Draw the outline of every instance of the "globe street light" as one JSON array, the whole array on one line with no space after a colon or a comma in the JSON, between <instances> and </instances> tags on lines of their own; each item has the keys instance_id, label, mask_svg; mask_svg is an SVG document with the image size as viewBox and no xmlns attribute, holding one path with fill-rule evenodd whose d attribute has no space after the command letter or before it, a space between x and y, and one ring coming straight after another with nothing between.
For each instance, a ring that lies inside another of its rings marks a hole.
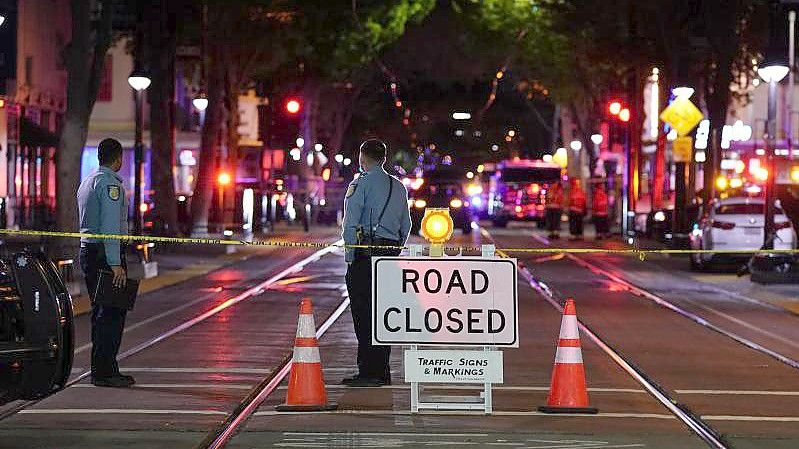
<instances>
[{"instance_id":1,"label":"globe street light","mask_svg":"<svg viewBox=\"0 0 799 449\"><path fill-rule=\"evenodd\" d=\"M133 70L128 78L128 83L134 91L135 113L135 132L134 155L135 168L134 179L134 210L135 214L134 227L134 235L141 235L143 214L142 211L142 190L143 168L143 151L142 132L143 112L142 95L143 91L149 87L151 80L147 74L137 63Z\"/></svg>"},{"instance_id":2,"label":"globe street light","mask_svg":"<svg viewBox=\"0 0 799 449\"><path fill-rule=\"evenodd\" d=\"M204 113L207 108L209 104L209 101L205 93L201 91L197 97L192 100L193 105L200 113Z\"/></svg>"}]
</instances>

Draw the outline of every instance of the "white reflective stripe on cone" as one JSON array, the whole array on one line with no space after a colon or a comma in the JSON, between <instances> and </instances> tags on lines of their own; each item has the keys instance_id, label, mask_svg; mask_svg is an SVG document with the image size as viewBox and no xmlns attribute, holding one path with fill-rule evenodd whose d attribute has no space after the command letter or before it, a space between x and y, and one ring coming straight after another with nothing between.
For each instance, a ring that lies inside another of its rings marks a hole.
<instances>
[{"instance_id":1,"label":"white reflective stripe on cone","mask_svg":"<svg viewBox=\"0 0 799 449\"><path fill-rule=\"evenodd\" d=\"M298 325L296 336L302 338L310 338L315 337L316 331L314 319L313 315L307 314L299 314Z\"/></svg>"},{"instance_id":2,"label":"white reflective stripe on cone","mask_svg":"<svg viewBox=\"0 0 799 449\"><path fill-rule=\"evenodd\" d=\"M577 347L558 347L556 353L555 359L555 363L574 364L579 364L583 363L581 352L581 348Z\"/></svg>"},{"instance_id":3,"label":"white reflective stripe on cone","mask_svg":"<svg viewBox=\"0 0 799 449\"><path fill-rule=\"evenodd\" d=\"M321 363L320 355L318 347L299 347L295 346L293 353L293 363Z\"/></svg>"},{"instance_id":4,"label":"white reflective stripe on cone","mask_svg":"<svg viewBox=\"0 0 799 449\"><path fill-rule=\"evenodd\" d=\"M579 339L579 333L577 319L576 315L563 315L563 317L561 325L559 339Z\"/></svg>"}]
</instances>

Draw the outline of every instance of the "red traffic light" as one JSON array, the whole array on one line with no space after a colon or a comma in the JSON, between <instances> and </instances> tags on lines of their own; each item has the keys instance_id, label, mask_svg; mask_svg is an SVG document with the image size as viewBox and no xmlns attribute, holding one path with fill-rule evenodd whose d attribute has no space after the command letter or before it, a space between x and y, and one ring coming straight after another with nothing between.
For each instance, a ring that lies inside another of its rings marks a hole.
<instances>
[{"instance_id":1,"label":"red traffic light","mask_svg":"<svg viewBox=\"0 0 799 449\"><path fill-rule=\"evenodd\" d=\"M620 110L618 115L620 120L623 122L629 122L630 118L630 111L628 108L624 108Z\"/></svg>"},{"instance_id":2,"label":"red traffic light","mask_svg":"<svg viewBox=\"0 0 799 449\"><path fill-rule=\"evenodd\" d=\"M608 110L612 115L619 115L622 109L622 105L621 102L617 101L613 101L609 103Z\"/></svg>"},{"instance_id":3,"label":"red traffic light","mask_svg":"<svg viewBox=\"0 0 799 449\"><path fill-rule=\"evenodd\" d=\"M221 186L226 186L230 184L232 180L231 175L228 173L223 171L218 174L217 179L217 183Z\"/></svg>"},{"instance_id":4,"label":"red traffic light","mask_svg":"<svg viewBox=\"0 0 799 449\"><path fill-rule=\"evenodd\" d=\"M298 98L288 98L285 103L285 110L290 114L296 114L300 112L301 108L301 104Z\"/></svg>"}]
</instances>

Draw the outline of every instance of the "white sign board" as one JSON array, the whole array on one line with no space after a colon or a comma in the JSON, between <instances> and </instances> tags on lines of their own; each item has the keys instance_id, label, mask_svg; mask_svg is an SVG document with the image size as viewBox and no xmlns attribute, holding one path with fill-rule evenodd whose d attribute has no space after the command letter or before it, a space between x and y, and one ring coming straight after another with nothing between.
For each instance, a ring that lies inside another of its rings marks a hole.
<instances>
[{"instance_id":1,"label":"white sign board","mask_svg":"<svg viewBox=\"0 0 799 449\"><path fill-rule=\"evenodd\" d=\"M455 350L406 350L404 354L405 382L436 383L503 383L503 351Z\"/></svg>"},{"instance_id":2,"label":"white sign board","mask_svg":"<svg viewBox=\"0 0 799 449\"><path fill-rule=\"evenodd\" d=\"M517 267L515 259L496 259L473 257L373 257L372 261L374 274L372 304L373 319L372 334L373 345L465 345L518 347L518 330Z\"/></svg>"}]
</instances>

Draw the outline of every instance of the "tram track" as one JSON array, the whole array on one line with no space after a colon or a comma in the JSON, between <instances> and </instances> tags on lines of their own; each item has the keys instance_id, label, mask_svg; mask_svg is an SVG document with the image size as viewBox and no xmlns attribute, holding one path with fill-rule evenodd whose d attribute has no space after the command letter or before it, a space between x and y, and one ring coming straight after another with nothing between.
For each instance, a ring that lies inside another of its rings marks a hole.
<instances>
[{"instance_id":1,"label":"tram track","mask_svg":"<svg viewBox=\"0 0 799 449\"><path fill-rule=\"evenodd\" d=\"M681 404L649 375L639 367L613 347L595 331L578 318L578 325L581 331L585 335L625 372L644 388L654 398L709 446L716 449L727 449L731 447L721 436L719 432L708 424L700 417L694 414L685 406ZM520 263L519 272L532 289L545 299L550 305L560 313L564 311L562 304L551 289L544 283L535 278L528 268ZM481 235L495 242L493 236L486 230L482 228ZM510 257L498 248L497 253L504 257Z\"/></svg>"},{"instance_id":2,"label":"tram track","mask_svg":"<svg viewBox=\"0 0 799 449\"><path fill-rule=\"evenodd\" d=\"M169 338L188 330L225 310L250 298L261 294L281 280L300 271L307 265L317 261L323 256L336 250L336 245L341 242L335 242L290 265L263 281L226 300L206 311L148 339L118 354L117 360L121 361L144 351ZM3 410L0 414L0 422L40 402L44 398L32 400L23 401L16 405ZM61 391L75 385L90 376L91 371L87 370L71 378ZM159 318L189 307L185 304L178 307L144 320L148 322L155 318ZM195 305L199 300L195 300L187 304ZM131 325L139 327L140 323Z\"/></svg>"},{"instance_id":3,"label":"tram track","mask_svg":"<svg viewBox=\"0 0 799 449\"><path fill-rule=\"evenodd\" d=\"M595 274L606 278L621 286L631 293L654 303L666 309L676 313L704 327L720 334L744 346L774 359L795 369L799 369L799 361L793 358L771 349L739 334L723 327L670 301L659 295L640 287L608 270L575 255L566 253L565 257ZM548 241L534 234L533 238L545 245L551 245ZM749 299L751 303L762 305L759 301ZM741 299L737 297L744 295L736 295L736 299ZM767 332L762 332L767 335Z\"/></svg>"},{"instance_id":4,"label":"tram track","mask_svg":"<svg viewBox=\"0 0 799 449\"><path fill-rule=\"evenodd\" d=\"M226 418L221 424L208 434L204 440L196 447L199 449L218 449L223 447L234 437L237 430L257 411L260 406L278 387L290 372L292 364L292 353L287 353L275 369L271 372L255 387L249 393ZM316 330L316 339L320 339L326 332L339 318L350 304L350 298L343 293L343 299L335 309Z\"/></svg>"}]
</instances>

